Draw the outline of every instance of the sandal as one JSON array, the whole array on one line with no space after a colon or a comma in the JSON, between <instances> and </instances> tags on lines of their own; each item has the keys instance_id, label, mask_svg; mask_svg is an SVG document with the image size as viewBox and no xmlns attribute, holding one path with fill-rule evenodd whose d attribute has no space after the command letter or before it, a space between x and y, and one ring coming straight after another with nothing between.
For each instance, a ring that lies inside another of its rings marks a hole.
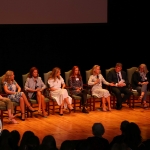
<instances>
[{"instance_id":1,"label":"sandal","mask_svg":"<svg viewBox=\"0 0 150 150\"><path fill-rule=\"evenodd\" d=\"M145 95L140 95L142 96L139 96L138 100L142 100L144 96Z\"/></svg>"},{"instance_id":2,"label":"sandal","mask_svg":"<svg viewBox=\"0 0 150 150\"><path fill-rule=\"evenodd\" d=\"M14 124L18 124L18 122L14 119L13 119L10 121Z\"/></svg>"},{"instance_id":3,"label":"sandal","mask_svg":"<svg viewBox=\"0 0 150 150\"><path fill-rule=\"evenodd\" d=\"M35 110L30 106L28 106L30 112L35 112L37 110Z\"/></svg>"},{"instance_id":4,"label":"sandal","mask_svg":"<svg viewBox=\"0 0 150 150\"><path fill-rule=\"evenodd\" d=\"M147 104L145 103L143 103L143 107L144 109L148 108Z\"/></svg>"},{"instance_id":5,"label":"sandal","mask_svg":"<svg viewBox=\"0 0 150 150\"><path fill-rule=\"evenodd\" d=\"M9 117L8 120L11 122L9 123L18 124L18 122L13 118Z\"/></svg>"},{"instance_id":6,"label":"sandal","mask_svg":"<svg viewBox=\"0 0 150 150\"><path fill-rule=\"evenodd\" d=\"M111 108L108 108L108 111L111 111Z\"/></svg>"},{"instance_id":7,"label":"sandal","mask_svg":"<svg viewBox=\"0 0 150 150\"><path fill-rule=\"evenodd\" d=\"M106 112L107 111L106 108L102 108L102 111Z\"/></svg>"}]
</instances>

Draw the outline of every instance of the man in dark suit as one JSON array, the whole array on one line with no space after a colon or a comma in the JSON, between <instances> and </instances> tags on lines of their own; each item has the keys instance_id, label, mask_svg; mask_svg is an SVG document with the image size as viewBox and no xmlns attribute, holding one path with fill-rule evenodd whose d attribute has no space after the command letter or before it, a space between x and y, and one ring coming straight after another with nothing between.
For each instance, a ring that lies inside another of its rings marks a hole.
<instances>
[{"instance_id":1,"label":"man in dark suit","mask_svg":"<svg viewBox=\"0 0 150 150\"><path fill-rule=\"evenodd\" d=\"M119 110L122 108L122 102L124 102L128 99L130 98L131 93L127 86L128 86L128 82L126 72L122 71L122 64L120 63L116 63L115 69L109 72L107 78L108 82L113 83L116 85L112 87L111 88L112 92L114 93L117 99L117 102L116 109ZM122 98L121 93L125 94L124 95Z\"/></svg>"}]
</instances>

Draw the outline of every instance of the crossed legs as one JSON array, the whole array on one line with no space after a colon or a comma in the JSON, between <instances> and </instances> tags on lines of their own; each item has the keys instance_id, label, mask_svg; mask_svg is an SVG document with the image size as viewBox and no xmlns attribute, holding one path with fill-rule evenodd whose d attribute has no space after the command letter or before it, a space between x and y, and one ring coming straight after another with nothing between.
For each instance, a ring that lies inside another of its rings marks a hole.
<instances>
[{"instance_id":1,"label":"crossed legs","mask_svg":"<svg viewBox=\"0 0 150 150\"><path fill-rule=\"evenodd\" d=\"M42 108L43 116L46 116L45 105L45 98L40 91L37 91L37 98L39 107L38 110L39 114L41 111L41 106Z\"/></svg>"}]
</instances>

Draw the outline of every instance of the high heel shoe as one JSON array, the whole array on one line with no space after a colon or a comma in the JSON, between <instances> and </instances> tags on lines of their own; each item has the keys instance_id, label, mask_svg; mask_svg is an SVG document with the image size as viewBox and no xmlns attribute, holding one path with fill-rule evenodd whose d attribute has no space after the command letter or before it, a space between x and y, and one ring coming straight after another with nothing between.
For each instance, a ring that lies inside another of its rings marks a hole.
<instances>
[{"instance_id":1,"label":"high heel shoe","mask_svg":"<svg viewBox=\"0 0 150 150\"><path fill-rule=\"evenodd\" d=\"M107 111L106 108L102 108L102 111L106 112Z\"/></svg>"},{"instance_id":2,"label":"high heel shoe","mask_svg":"<svg viewBox=\"0 0 150 150\"><path fill-rule=\"evenodd\" d=\"M70 111L74 110L74 109L70 103L68 106L68 108Z\"/></svg>"},{"instance_id":3,"label":"high heel shoe","mask_svg":"<svg viewBox=\"0 0 150 150\"><path fill-rule=\"evenodd\" d=\"M28 106L28 110L31 112L35 112L37 110L35 110L30 106Z\"/></svg>"},{"instance_id":4,"label":"high heel shoe","mask_svg":"<svg viewBox=\"0 0 150 150\"><path fill-rule=\"evenodd\" d=\"M15 124L19 124L18 123L14 118L10 117L8 119L11 123Z\"/></svg>"},{"instance_id":5,"label":"high heel shoe","mask_svg":"<svg viewBox=\"0 0 150 150\"><path fill-rule=\"evenodd\" d=\"M24 114L26 114L24 113L21 113L21 120L24 121L25 121L25 116ZM23 118L23 114L24 115L24 116Z\"/></svg>"},{"instance_id":6,"label":"high heel shoe","mask_svg":"<svg viewBox=\"0 0 150 150\"><path fill-rule=\"evenodd\" d=\"M148 107L146 103L143 103L143 108L145 109L149 108Z\"/></svg>"},{"instance_id":7,"label":"high heel shoe","mask_svg":"<svg viewBox=\"0 0 150 150\"><path fill-rule=\"evenodd\" d=\"M142 96L139 96L138 100L142 100L144 96L145 95L140 95Z\"/></svg>"},{"instance_id":8,"label":"high heel shoe","mask_svg":"<svg viewBox=\"0 0 150 150\"><path fill-rule=\"evenodd\" d=\"M60 110L59 115L62 116L63 116L63 108L60 108Z\"/></svg>"}]
</instances>

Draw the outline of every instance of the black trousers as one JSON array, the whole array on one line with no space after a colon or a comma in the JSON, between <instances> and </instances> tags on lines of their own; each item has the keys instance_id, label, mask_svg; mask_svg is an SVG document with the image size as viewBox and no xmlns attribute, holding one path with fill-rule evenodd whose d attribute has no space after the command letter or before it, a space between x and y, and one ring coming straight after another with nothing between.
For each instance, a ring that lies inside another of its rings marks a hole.
<instances>
[{"instance_id":1,"label":"black trousers","mask_svg":"<svg viewBox=\"0 0 150 150\"><path fill-rule=\"evenodd\" d=\"M87 102L87 97L88 91L84 89L78 94L76 95L81 97L81 105L85 106Z\"/></svg>"},{"instance_id":2,"label":"black trousers","mask_svg":"<svg viewBox=\"0 0 150 150\"><path fill-rule=\"evenodd\" d=\"M129 99L132 93L131 92L127 87L111 87L111 90L115 95L117 99L117 107L119 107L123 104L121 103L124 102L128 99ZM121 93L125 94L124 95L122 98Z\"/></svg>"}]
</instances>

